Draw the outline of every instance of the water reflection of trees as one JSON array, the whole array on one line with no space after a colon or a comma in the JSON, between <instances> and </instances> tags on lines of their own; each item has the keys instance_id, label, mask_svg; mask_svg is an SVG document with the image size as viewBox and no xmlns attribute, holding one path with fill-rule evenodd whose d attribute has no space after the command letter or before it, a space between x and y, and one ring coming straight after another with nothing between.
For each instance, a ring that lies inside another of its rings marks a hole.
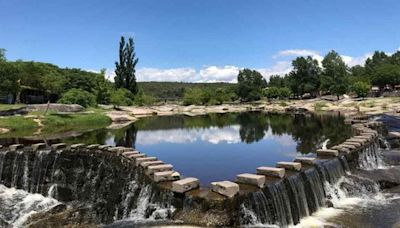
<instances>
[{"instance_id":1,"label":"water reflection of trees","mask_svg":"<svg viewBox=\"0 0 400 228\"><path fill-rule=\"evenodd\" d=\"M179 116L151 117L140 120L133 125L124 129L116 130L100 130L87 133L79 137L67 139L68 143L76 143L80 142L91 143L105 143L108 138L112 137L115 144L119 146L124 146L135 147L137 135L138 131L152 131L157 130L202 128L203 129L219 127L218 128L235 125L239 125L239 132L242 142L249 143L253 143L262 140L268 132L278 136L286 135L290 135L297 144L297 151L304 153L308 153L316 150L326 139L330 139L330 144L335 144L339 143L347 137L351 135L351 131L350 127L345 125L342 117L335 115L319 115L281 114L269 114L258 112L247 112L243 113L211 114L208 115L190 117L188 116Z\"/></svg>"}]
</instances>

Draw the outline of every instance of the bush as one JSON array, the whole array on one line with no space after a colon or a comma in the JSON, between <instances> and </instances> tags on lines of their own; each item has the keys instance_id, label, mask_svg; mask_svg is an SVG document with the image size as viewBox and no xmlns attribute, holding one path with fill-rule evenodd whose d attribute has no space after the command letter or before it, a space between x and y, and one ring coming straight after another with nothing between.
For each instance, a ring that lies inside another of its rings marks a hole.
<instances>
[{"instance_id":1,"label":"bush","mask_svg":"<svg viewBox=\"0 0 400 228\"><path fill-rule=\"evenodd\" d=\"M192 88L194 89L189 89L185 91L184 95L183 104L186 105L217 105L222 104L222 103L227 101L231 101L237 98L236 94L231 90L222 88L212 89L208 89L204 88L202 89L196 88Z\"/></svg>"},{"instance_id":2,"label":"bush","mask_svg":"<svg viewBox=\"0 0 400 228\"><path fill-rule=\"evenodd\" d=\"M135 104L140 106L147 105L151 105L155 103L155 98L151 96L144 94L143 91L139 91L139 93L135 96L134 101Z\"/></svg>"},{"instance_id":3,"label":"bush","mask_svg":"<svg viewBox=\"0 0 400 228\"><path fill-rule=\"evenodd\" d=\"M365 82L359 81L360 82L355 82L352 87L353 92L355 92L356 93L358 97L366 97L368 95L368 91L369 93L371 87L370 84L369 84Z\"/></svg>"},{"instance_id":4,"label":"bush","mask_svg":"<svg viewBox=\"0 0 400 228\"><path fill-rule=\"evenodd\" d=\"M197 88L192 88L194 89L187 89L184 94L183 100L183 104L186 105L199 105L203 104L203 96L204 98L203 92L202 90Z\"/></svg>"},{"instance_id":5,"label":"bush","mask_svg":"<svg viewBox=\"0 0 400 228\"><path fill-rule=\"evenodd\" d=\"M63 94L61 98L57 101L60 103L65 104L78 104L86 108L87 107L93 107L97 105L96 101L96 97L93 94L81 89L70 89L70 90Z\"/></svg>"},{"instance_id":6,"label":"bush","mask_svg":"<svg viewBox=\"0 0 400 228\"><path fill-rule=\"evenodd\" d=\"M134 95L128 90L123 88L120 88L112 93L111 96L110 101L115 107L122 106L129 106L133 104L133 99Z\"/></svg>"},{"instance_id":7,"label":"bush","mask_svg":"<svg viewBox=\"0 0 400 228\"><path fill-rule=\"evenodd\" d=\"M267 98L272 99L277 99L277 98L281 99L285 99L290 97L291 93L290 89L289 89L285 87L280 88L278 87L270 87L265 90L264 89L264 94Z\"/></svg>"}]
</instances>

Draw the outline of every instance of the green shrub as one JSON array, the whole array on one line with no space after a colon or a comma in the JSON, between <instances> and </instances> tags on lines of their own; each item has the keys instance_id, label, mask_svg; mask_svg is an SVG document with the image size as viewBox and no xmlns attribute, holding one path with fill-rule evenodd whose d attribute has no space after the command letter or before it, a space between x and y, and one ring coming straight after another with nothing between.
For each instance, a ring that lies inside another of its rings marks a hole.
<instances>
[{"instance_id":1,"label":"green shrub","mask_svg":"<svg viewBox=\"0 0 400 228\"><path fill-rule=\"evenodd\" d=\"M355 82L352 87L353 92L355 92L356 93L358 97L365 97L367 96L369 91L370 91L371 85L365 82L359 81L357 82Z\"/></svg>"},{"instance_id":2,"label":"green shrub","mask_svg":"<svg viewBox=\"0 0 400 228\"><path fill-rule=\"evenodd\" d=\"M147 105L151 105L155 103L155 101L156 101L154 97L144 94L142 91L139 91L139 93L135 96L134 101L135 104L141 106Z\"/></svg>"},{"instance_id":3,"label":"green shrub","mask_svg":"<svg viewBox=\"0 0 400 228\"><path fill-rule=\"evenodd\" d=\"M66 104L78 104L84 107L93 107L97 105L96 101L96 97L93 94L81 89L70 89L70 90L63 94L63 96L58 101L59 103Z\"/></svg>"},{"instance_id":4,"label":"green shrub","mask_svg":"<svg viewBox=\"0 0 400 228\"><path fill-rule=\"evenodd\" d=\"M290 97L291 95L291 90L285 87L270 87L264 90L264 94L267 98L272 99L278 99L276 98L282 99L286 99Z\"/></svg>"},{"instance_id":5,"label":"green shrub","mask_svg":"<svg viewBox=\"0 0 400 228\"><path fill-rule=\"evenodd\" d=\"M122 106L129 106L133 104L133 100L134 96L129 90L122 88L120 88L112 93L111 96L110 101L115 107Z\"/></svg>"}]
</instances>

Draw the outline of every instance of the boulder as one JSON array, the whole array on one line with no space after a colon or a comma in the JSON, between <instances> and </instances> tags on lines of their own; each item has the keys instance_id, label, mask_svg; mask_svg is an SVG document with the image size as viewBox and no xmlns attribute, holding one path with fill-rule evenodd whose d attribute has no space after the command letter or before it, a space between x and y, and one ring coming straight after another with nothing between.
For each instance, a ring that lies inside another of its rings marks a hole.
<instances>
[{"instance_id":1,"label":"boulder","mask_svg":"<svg viewBox=\"0 0 400 228\"><path fill-rule=\"evenodd\" d=\"M180 174L177 172L170 170L172 171L168 171L158 172L154 173L153 178L155 182L170 181L175 181L180 179Z\"/></svg>"},{"instance_id":2,"label":"boulder","mask_svg":"<svg viewBox=\"0 0 400 228\"><path fill-rule=\"evenodd\" d=\"M222 181L218 182L213 182L211 183L211 187L212 191L216 192L222 195L226 196L230 198L236 195L239 191L239 185L233 182L229 181Z\"/></svg>"},{"instance_id":3,"label":"boulder","mask_svg":"<svg viewBox=\"0 0 400 228\"><path fill-rule=\"evenodd\" d=\"M200 181L196 178L192 177L188 177L177 181L174 181L172 184L172 191L178 193L184 193L193 189L199 188L200 184Z\"/></svg>"},{"instance_id":4,"label":"boulder","mask_svg":"<svg viewBox=\"0 0 400 228\"><path fill-rule=\"evenodd\" d=\"M82 106L77 104L33 104L31 105L27 105L26 108L29 111L34 111L45 112L46 110L52 112L64 113L68 113L81 112L85 110L86 109Z\"/></svg>"}]
</instances>

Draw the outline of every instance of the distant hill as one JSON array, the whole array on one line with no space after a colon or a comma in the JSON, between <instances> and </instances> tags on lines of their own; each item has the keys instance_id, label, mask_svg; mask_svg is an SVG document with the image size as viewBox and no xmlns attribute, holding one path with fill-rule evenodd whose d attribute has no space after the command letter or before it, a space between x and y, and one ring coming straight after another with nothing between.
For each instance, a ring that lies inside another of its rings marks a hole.
<instances>
[{"instance_id":1,"label":"distant hill","mask_svg":"<svg viewBox=\"0 0 400 228\"><path fill-rule=\"evenodd\" d=\"M183 98L183 95L186 89L193 88L209 88L213 89L234 87L236 84L226 83L198 83L176 82L138 82L139 89L141 89L145 94L150 95L158 99L177 100Z\"/></svg>"}]
</instances>

